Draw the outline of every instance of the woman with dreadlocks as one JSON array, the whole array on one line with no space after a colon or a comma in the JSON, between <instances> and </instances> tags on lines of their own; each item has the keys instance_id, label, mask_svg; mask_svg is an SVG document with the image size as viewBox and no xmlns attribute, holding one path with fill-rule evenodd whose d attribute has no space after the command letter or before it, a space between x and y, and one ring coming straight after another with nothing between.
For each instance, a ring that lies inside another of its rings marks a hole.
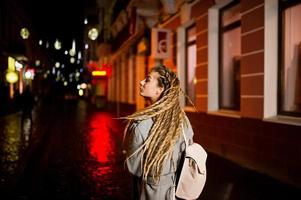
<instances>
[{"instance_id":1,"label":"woman with dreadlocks","mask_svg":"<svg viewBox=\"0 0 301 200\"><path fill-rule=\"evenodd\" d=\"M175 185L176 171L185 148L185 142L183 138L183 130L188 141L192 142L193 132L190 122L181 108L179 99L181 92L180 84L179 80L174 72L164 66L159 66L153 68L145 79L140 82L140 95L150 101L150 105L144 109L136 112L129 116L125 117L128 121L125 131L126 163L128 170L134 177L134 198L142 200L166 200L175 198Z\"/></svg>"}]
</instances>

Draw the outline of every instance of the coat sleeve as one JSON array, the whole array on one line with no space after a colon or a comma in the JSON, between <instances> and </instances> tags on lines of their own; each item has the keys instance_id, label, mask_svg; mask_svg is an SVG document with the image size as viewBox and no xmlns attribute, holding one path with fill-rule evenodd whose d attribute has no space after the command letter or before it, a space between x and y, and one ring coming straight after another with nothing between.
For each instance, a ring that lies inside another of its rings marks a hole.
<instances>
[{"instance_id":1,"label":"coat sleeve","mask_svg":"<svg viewBox=\"0 0 301 200\"><path fill-rule=\"evenodd\" d=\"M136 151L140 148L144 141L143 140L141 132L136 123L130 129L128 145L127 146L127 153L126 164L129 172L134 175L140 177L141 177L142 173L141 165L142 161L142 150Z\"/></svg>"}]
</instances>

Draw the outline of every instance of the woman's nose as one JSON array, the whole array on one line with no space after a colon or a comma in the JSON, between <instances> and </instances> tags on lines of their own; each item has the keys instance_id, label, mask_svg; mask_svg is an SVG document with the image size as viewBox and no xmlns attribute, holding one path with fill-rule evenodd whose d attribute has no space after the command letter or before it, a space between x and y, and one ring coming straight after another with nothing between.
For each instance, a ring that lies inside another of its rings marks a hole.
<instances>
[{"instance_id":1,"label":"woman's nose","mask_svg":"<svg viewBox=\"0 0 301 200\"><path fill-rule=\"evenodd\" d=\"M141 82L140 80L140 86L143 86L145 81L146 80L142 80Z\"/></svg>"}]
</instances>

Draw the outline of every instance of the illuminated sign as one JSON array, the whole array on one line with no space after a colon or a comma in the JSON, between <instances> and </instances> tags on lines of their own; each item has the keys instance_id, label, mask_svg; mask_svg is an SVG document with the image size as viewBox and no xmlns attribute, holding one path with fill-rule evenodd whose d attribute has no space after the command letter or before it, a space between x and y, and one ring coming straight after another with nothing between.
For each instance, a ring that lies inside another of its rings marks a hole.
<instances>
[{"instance_id":1,"label":"illuminated sign","mask_svg":"<svg viewBox=\"0 0 301 200\"><path fill-rule=\"evenodd\" d=\"M11 57L8 57L8 70L11 71L15 71L15 59Z\"/></svg>"},{"instance_id":2,"label":"illuminated sign","mask_svg":"<svg viewBox=\"0 0 301 200\"><path fill-rule=\"evenodd\" d=\"M106 76L107 74L107 72L105 71L92 71L92 76Z\"/></svg>"},{"instance_id":3,"label":"illuminated sign","mask_svg":"<svg viewBox=\"0 0 301 200\"><path fill-rule=\"evenodd\" d=\"M170 58L171 54L171 31L167 29L154 28L152 29L151 38L151 51L152 57L160 59L165 59Z\"/></svg>"}]
</instances>

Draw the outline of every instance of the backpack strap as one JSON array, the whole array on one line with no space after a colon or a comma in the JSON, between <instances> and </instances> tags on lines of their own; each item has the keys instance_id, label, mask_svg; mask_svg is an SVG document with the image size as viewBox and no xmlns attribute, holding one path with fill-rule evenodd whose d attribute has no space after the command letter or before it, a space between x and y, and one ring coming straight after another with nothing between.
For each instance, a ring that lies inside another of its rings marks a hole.
<instances>
[{"instance_id":1,"label":"backpack strap","mask_svg":"<svg viewBox=\"0 0 301 200\"><path fill-rule=\"evenodd\" d=\"M183 130L181 130L185 143L185 150L186 148L189 144L185 134L184 129L183 122L181 125L181 129ZM174 165L173 159L171 159L172 165L174 172L175 172L173 177L174 187L176 187L176 175L175 175L177 172L177 170L175 166Z\"/></svg>"},{"instance_id":2,"label":"backpack strap","mask_svg":"<svg viewBox=\"0 0 301 200\"><path fill-rule=\"evenodd\" d=\"M172 169L173 167L174 173L172 179L173 179L174 187L176 187L176 175L175 175L177 172L177 170L175 166L174 167L174 162L171 156ZM185 144L185 150L188 144L188 142L184 132L184 127L182 122L181 127L182 130L181 131L184 138Z\"/></svg>"},{"instance_id":3,"label":"backpack strap","mask_svg":"<svg viewBox=\"0 0 301 200\"><path fill-rule=\"evenodd\" d=\"M184 129L183 122L181 125L182 129L182 133L185 143L185 149L189 144L185 134Z\"/></svg>"}]
</instances>

